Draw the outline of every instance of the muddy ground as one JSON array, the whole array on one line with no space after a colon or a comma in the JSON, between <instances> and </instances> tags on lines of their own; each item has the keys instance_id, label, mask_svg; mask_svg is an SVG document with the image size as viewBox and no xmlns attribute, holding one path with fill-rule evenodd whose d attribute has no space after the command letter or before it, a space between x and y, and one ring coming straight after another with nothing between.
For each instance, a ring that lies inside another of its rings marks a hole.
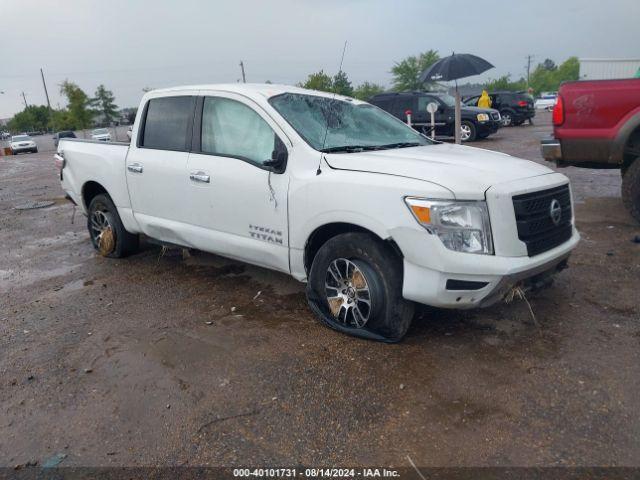
<instances>
[{"instance_id":1,"label":"muddy ground","mask_svg":"<svg viewBox=\"0 0 640 480\"><path fill-rule=\"evenodd\" d=\"M0 467L61 459L61 466L158 465L305 465L310 466L409 465L407 455L420 466L533 465L640 465L640 309L637 290L640 278L640 245L631 241L640 229L621 208L619 171L564 169L573 181L578 226L583 239L571 259L570 268L559 275L554 287L529 297L535 320L523 301L472 312L430 311L416 319L403 344L385 345L351 338L323 328L307 309L302 285L284 275L199 252L188 258L147 244L142 252L123 261L99 258L90 246L83 216L63 200L49 151L0 159ZM497 136L475 145L540 161L538 140L550 131L549 115L541 114L534 125L502 129ZM28 200L53 200L51 207L33 210L13 209Z\"/></svg>"}]
</instances>

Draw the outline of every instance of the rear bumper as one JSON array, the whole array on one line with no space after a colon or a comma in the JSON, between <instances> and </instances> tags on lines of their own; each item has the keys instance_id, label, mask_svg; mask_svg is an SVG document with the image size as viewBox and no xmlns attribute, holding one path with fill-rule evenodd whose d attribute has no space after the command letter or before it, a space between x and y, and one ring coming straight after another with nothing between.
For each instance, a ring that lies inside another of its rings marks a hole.
<instances>
[{"instance_id":1,"label":"rear bumper","mask_svg":"<svg viewBox=\"0 0 640 480\"><path fill-rule=\"evenodd\" d=\"M554 162L558 164L562 162L562 148L559 140L555 139L542 139L541 142L541 152L542 156L545 160Z\"/></svg>"}]
</instances>

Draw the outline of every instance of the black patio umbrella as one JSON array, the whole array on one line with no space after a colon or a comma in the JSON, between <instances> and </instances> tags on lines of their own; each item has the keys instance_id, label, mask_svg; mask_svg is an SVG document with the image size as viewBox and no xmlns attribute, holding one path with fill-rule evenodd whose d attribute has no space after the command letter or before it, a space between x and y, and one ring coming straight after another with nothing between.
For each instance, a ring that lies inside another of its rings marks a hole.
<instances>
[{"instance_id":1,"label":"black patio umbrella","mask_svg":"<svg viewBox=\"0 0 640 480\"><path fill-rule=\"evenodd\" d=\"M455 139L456 143L460 143L460 97L457 88L457 79L463 78L479 74L494 67L491 63L477 56L469 54L453 54L443 58L424 70L419 78L421 82L444 81L456 81L456 100Z\"/></svg>"},{"instance_id":2,"label":"black patio umbrella","mask_svg":"<svg viewBox=\"0 0 640 480\"><path fill-rule=\"evenodd\" d=\"M489 69L494 68L492 64L477 56L469 54L455 54L455 53L439 60L423 71L420 77L420 82L440 81L450 81L475 75L482 73Z\"/></svg>"}]
</instances>

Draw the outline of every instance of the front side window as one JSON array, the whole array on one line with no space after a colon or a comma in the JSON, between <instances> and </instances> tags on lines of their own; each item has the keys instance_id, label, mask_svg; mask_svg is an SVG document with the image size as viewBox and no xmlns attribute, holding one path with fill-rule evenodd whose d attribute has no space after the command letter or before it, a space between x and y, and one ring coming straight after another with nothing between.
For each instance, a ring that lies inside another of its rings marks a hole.
<instances>
[{"instance_id":1,"label":"front side window","mask_svg":"<svg viewBox=\"0 0 640 480\"><path fill-rule=\"evenodd\" d=\"M272 158L275 147L276 135L269 125L253 109L238 101L219 97L205 97L203 106L201 148L204 153L214 154L239 158L261 165Z\"/></svg>"},{"instance_id":2,"label":"front side window","mask_svg":"<svg viewBox=\"0 0 640 480\"><path fill-rule=\"evenodd\" d=\"M269 99L270 103L313 149L325 151L341 151L348 152L369 149L400 148L409 146L426 145L432 142L382 110L369 104L360 103L320 96L292 93L285 93Z\"/></svg>"},{"instance_id":3,"label":"front side window","mask_svg":"<svg viewBox=\"0 0 640 480\"><path fill-rule=\"evenodd\" d=\"M166 150L185 150L188 131L193 118L194 97L185 96L165 97L151 99L148 104L141 147Z\"/></svg>"}]
</instances>

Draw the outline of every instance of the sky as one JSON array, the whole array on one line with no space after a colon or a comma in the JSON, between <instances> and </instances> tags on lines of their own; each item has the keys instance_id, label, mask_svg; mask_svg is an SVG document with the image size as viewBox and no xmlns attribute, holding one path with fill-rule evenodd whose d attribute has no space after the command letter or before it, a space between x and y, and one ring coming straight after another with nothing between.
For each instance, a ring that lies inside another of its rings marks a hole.
<instances>
[{"instance_id":1,"label":"sky","mask_svg":"<svg viewBox=\"0 0 640 480\"><path fill-rule=\"evenodd\" d=\"M558 63L573 55L585 58L640 58L640 0L539 0L528 2L521 0L215 0L0 0L0 93L0 118L10 117L24 108L23 91L29 104L47 104L39 70L43 68L53 108L66 106L58 87L66 79L76 83L91 96L100 83L114 92L118 107L138 106L144 89L191 84L235 82L241 78L239 62L244 61L247 81L294 84L321 69L332 75L338 72L344 41L348 41L343 68L354 85L368 80L390 87L392 65L405 57L435 48L442 56L454 52L475 54L489 60L495 68L468 81L480 81L510 73L514 78L524 75L527 55L533 55L533 65L549 57Z\"/></svg>"}]
</instances>

